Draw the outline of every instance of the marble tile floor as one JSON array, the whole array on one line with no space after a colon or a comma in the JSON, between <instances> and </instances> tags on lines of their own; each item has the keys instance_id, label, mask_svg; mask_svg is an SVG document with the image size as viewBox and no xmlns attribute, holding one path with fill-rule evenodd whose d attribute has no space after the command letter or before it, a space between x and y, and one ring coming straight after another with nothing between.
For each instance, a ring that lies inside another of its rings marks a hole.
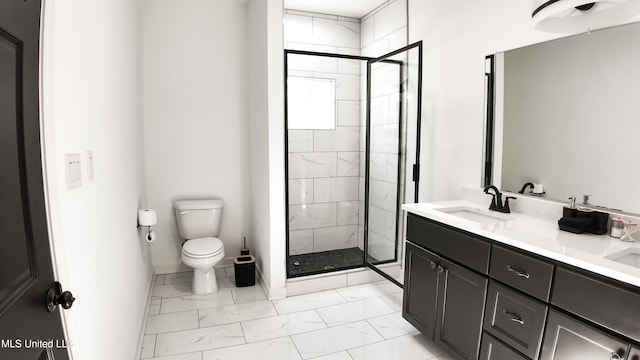
<instances>
[{"instance_id":1,"label":"marble tile floor","mask_svg":"<svg viewBox=\"0 0 640 360\"><path fill-rule=\"evenodd\" d=\"M220 291L209 295L193 295L190 288L191 272L156 276L141 352L141 359L176 360L242 360L246 359L277 360L315 359L320 360L415 360L451 360L443 352L401 317L402 289L386 281L382 281L268 301L260 285L236 289L232 277L218 278Z\"/></svg>"}]
</instances>

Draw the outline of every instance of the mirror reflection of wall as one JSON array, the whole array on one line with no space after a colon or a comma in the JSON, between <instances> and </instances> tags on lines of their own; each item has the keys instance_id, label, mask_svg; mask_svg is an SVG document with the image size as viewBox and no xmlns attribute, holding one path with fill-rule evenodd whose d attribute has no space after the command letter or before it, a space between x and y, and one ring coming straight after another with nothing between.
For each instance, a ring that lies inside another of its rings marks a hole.
<instances>
[{"instance_id":1,"label":"mirror reflection of wall","mask_svg":"<svg viewBox=\"0 0 640 360\"><path fill-rule=\"evenodd\" d=\"M552 41L509 51L495 58L505 61L497 66L496 85L505 98L495 100L499 107L496 120L496 151L494 158L498 166L493 178L504 190L517 191L527 182L543 183L547 198L563 201L574 195L580 200L584 194L592 195L590 203L640 214L640 65L640 23L636 23Z\"/></svg>"}]
</instances>

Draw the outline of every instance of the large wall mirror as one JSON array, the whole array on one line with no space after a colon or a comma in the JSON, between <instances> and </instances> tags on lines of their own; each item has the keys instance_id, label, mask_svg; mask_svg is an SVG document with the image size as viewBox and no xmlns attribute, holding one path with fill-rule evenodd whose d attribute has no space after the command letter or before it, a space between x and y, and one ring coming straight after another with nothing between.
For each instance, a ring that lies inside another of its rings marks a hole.
<instances>
[{"instance_id":1,"label":"large wall mirror","mask_svg":"<svg viewBox=\"0 0 640 360\"><path fill-rule=\"evenodd\" d=\"M491 182L505 190L517 193L526 182L543 183L546 198L564 201L571 196L576 196L581 204L584 195L590 195L590 204L640 214L640 22L564 38L495 54L492 74L494 117L487 119L486 141L488 145L485 160L491 165L484 167L483 182Z\"/></svg>"}]
</instances>

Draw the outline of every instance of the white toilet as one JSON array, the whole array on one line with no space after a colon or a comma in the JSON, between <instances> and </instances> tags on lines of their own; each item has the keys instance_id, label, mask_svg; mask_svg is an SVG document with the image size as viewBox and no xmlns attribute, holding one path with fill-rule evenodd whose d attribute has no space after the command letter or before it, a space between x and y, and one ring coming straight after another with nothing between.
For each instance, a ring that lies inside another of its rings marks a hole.
<instances>
[{"instance_id":1,"label":"white toilet","mask_svg":"<svg viewBox=\"0 0 640 360\"><path fill-rule=\"evenodd\" d=\"M195 269L192 286L194 294L206 294L216 292L218 288L214 267L225 255L223 242L216 237L220 230L221 215L224 202L220 199L210 199L206 200L183 200L174 202L174 208L180 236L187 241L183 244L181 258L183 263Z\"/></svg>"}]
</instances>

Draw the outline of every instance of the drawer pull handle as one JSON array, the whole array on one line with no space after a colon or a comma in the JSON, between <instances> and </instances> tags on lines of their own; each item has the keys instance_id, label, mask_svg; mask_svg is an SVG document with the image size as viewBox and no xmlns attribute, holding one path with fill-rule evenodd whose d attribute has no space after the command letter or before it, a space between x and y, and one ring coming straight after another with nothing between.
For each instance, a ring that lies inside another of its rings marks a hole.
<instances>
[{"instance_id":1,"label":"drawer pull handle","mask_svg":"<svg viewBox=\"0 0 640 360\"><path fill-rule=\"evenodd\" d=\"M620 355L616 353L612 353L610 359L611 360L619 360L621 359Z\"/></svg>"},{"instance_id":2,"label":"drawer pull handle","mask_svg":"<svg viewBox=\"0 0 640 360\"><path fill-rule=\"evenodd\" d=\"M430 261L430 268L432 269L436 269L437 265L434 261Z\"/></svg>"},{"instance_id":3,"label":"drawer pull handle","mask_svg":"<svg viewBox=\"0 0 640 360\"><path fill-rule=\"evenodd\" d=\"M511 318L511 321L518 323L522 325L526 322L520 317L516 314L512 313L507 310L503 310L503 314L506 316Z\"/></svg>"},{"instance_id":4,"label":"drawer pull handle","mask_svg":"<svg viewBox=\"0 0 640 360\"><path fill-rule=\"evenodd\" d=\"M517 276L522 277L526 279L528 279L530 278L530 274L526 272L522 272L514 269L509 265L507 265L507 269L508 271L516 274Z\"/></svg>"}]
</instances>

